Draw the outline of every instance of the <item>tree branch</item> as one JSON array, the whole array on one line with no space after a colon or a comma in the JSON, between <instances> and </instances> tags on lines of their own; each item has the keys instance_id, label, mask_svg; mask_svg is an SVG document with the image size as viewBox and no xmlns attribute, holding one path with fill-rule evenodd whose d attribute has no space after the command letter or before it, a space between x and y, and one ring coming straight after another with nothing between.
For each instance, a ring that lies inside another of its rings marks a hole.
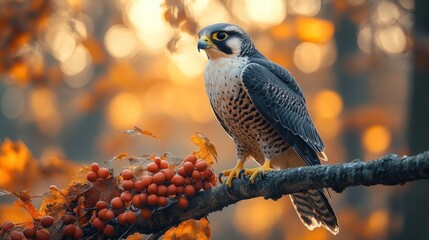
<instances>
[{"instance_id":1,"label":"tree branch","mask_svg":"<svg viewBox=\"0 0 429 240\"><path fill-rule=\"evenodd\" d=\"M205 191L201 192L189 201L189 207L186 211L179 208L174 203L154 213L151 219L143 220L140 216L135 225L130 229L129 233L139 232L145 234L163 232L170 228L175 226L181 222L190 219L198 219L206 216L210 213L221 210L226 207L239 201L262 196L268 199L270 198L275 200L287 194L320 188L330 188L337 192L341 192L348 187L360 185L368 186L380 184L387 185L396 185L420 179L429 179L429 152L425 152L418 155L409 157L399 157L392 154L373 161L364 162L356 160L352 162L332 165L322 165L296 168L269 172L257 179L253 185L249 184L248 177L234 180L232 188L227 188L225 184L221 184L210 191Z\"/></svg>"}]
</instances>

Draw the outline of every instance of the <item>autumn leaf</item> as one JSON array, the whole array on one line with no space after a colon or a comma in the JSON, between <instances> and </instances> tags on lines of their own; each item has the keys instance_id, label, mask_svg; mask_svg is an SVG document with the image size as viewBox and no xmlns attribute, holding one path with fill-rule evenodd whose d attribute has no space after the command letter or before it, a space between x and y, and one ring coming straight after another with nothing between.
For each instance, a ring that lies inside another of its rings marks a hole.
<instances>
[{"instance_id":1,"label":"autumn leaf","mask_svg":"<svg viewBox=\"0 0 429 240\"><path fill-rule=\"evenodd\" d=\"M0 190L0 198L2 196L11 195L12 193L8 191L1 189Z\"/></svg>"},{"instance_id":2,"label":"autumn leaf","mask_svg":"<svg viewBox=\"0 0 429 240\"><path fill-rule=\"evenodd\" d=\"M125 130L122 132L125 133L132 137L134 136L143 135L149 136L153 138L158 139L153 133L148 130L144 130L136 126L135 125L133 129Z\"/></svg>"},{"instance_id":3,"label":"autumn leaf","mask_svg":"<svg viewBox=\"0 0 429 240\"><path fill-rule=\"evenodd\" d=\"M215 159L217 163L217 152L215 147L210 141L207 137L200 133L195 133L190 137L191 142L200 148L199 150L193 152L193 155L197 156L197 158L204 159L208 165L212 165Z\"/></svg>"},{"instance_id":4,"label":"autumn leaf","mask_svg":"<svg viewBox=\"0 0 429 240\"><path fill-rule=\"evenodd\" d=\"M166 240L192 240L196 239L201 240L211 239L211 232L209 223L206 218L203 218L199 220L192 219L185 221L181 223L176 227L172 228L166 232L163 239Z\"/></svg>"},{"instance_id":5,"label":"autumn leaf","mask_svg":"<svg viewBox=\"0 0 429 240\"><path fill-rule=\"evenodd\" d=\"M38 219L42 216L38 210L33 206L31 199L35 196L31 196L30 193L30 191L26 190L18 193L14 192L11 194L13 194L19 198L19 199L14 202L14 206L19 207L21 207L27 210L33 219Z\"/></svg>"}]
</instances>

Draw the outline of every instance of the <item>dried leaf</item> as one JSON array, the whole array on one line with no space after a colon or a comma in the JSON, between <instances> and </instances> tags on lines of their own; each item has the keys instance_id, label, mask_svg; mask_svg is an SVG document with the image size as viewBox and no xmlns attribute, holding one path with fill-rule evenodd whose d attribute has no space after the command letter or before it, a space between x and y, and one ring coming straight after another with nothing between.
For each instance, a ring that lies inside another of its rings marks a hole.
<instances>
[{"instance_id":1,"label":"dried leaf","mask_svg":"<svg viewBox=\"0 0 429 240\"><path fill-rule=\"evenodd\" d=\"M140 233L137 233L137 232L133 234L128 236L126 239L129 240L142 240L144 239L144 235Z\"/></svg>"},{"instance_id":2,"label":"dried leaf","mask_svg":"<svg viewBox=\"0 0 429 240\"><path fill-rule=\"evenodd\" d=\"M193 152L193 155L197 156L197 157L205 160L207 164L211 166L213 164L213 160L216 160L217 163L217 152L215 147L210 141L207 137L200 133L195 133L190 138L191 142L200 148L199 150Z\"/></svg>"},{"instance_id":3,"label":"dried leaf","mask_svg":"<svg viewBox=\"0 0 429 240\"><path fill-rule=\"evenodd\" d=\"M12 193L2 189L0 189L0 197L3 196L7 195L11 195Z\"/></svg>"},{"instance_id":4,"label":"dried leaf","mask_svg":"<svg viewBox=\"0 0 429 240\"><path fill-rule=\"evenodd\" d=\"M19 199L14 202L14 206L18 207L22 207L25 209L26 209L33 219L38 219L43 216L42 215L34 206L31 201L32 200L24 201L20 199Z\"/></svg>"},{"instance_id":5,"label":"dried leaf","mask_svg":"<svg viewBox=\"0 0 429 240\"><path fill-rule=\"evenodd\" d=\"M133 129L125 130L122 132L131 136L131 137L139 135L144 135L152 137L156 139L158 139L153 133L147 130L145 130L141 129L136 126L135 125Z\"/></svg>"},{"instance_id":6,"label":"dried leaf","mask_svg":"<svg viewBox=\"0 0 429 240\"><path fill-rule=\"evenodd\" d=\"M197 239L202 240L211 239L211 232L209 223L206 218L201 218L203 219L197 220L192 219L185 221L181 223L176 227L172 228L166 232L163 239L166 240L192 240Z\"/></svg>"}]
</instances>

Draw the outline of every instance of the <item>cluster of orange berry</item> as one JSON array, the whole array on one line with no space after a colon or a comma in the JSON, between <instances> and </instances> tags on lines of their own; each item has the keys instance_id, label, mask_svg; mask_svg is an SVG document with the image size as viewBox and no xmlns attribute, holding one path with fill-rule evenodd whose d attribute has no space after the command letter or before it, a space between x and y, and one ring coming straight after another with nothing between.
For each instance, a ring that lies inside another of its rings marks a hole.
<instances>
[{"instance_id":1,"label":"cluster of orange berry","mask_svg":"<svg viewBox=\"0 0 429 240\"><path fill-rule=\"evenodd\" d=\"M47 240L51 237L48 229L54 224L54 218L51 216L44 216L34 222L34 227L23 227L15 224L11 222L7 222L3 223L0 227L1 232L0 236L4 237L4 239L18 240L25 239ZM71 223L64 228L64 235L72 237L74 239L81 239L83 236L83 232L80 228L76 227L72 224L75 220L74 216L70 215L66 215L63 220L64 224ZM73 233L66 235L66 233L69 233L71 228L70 226L73 226ZM67 217L68 216L74 217L68 220Z\"/></svg>"},{"instance_id":2,"label":"cluster of orange berry","mask_svg":"<svg viewBox=\"0 0 429 240\"><path fill-rule=\"evenodd\" d=\"M177 202L178 207L185 209L188 207L188 199L194 196L198 191L211 189L216 183L216 177L213 171L204 160L200 159L193 155L190 155L183 159L182 165L179 168L173 165L169 165L167 161L156 156L153 161L146 165L146 174L137 176L133 170L127 169L123 170L117 180L122 191L119 195L107 201L102 200L98 201L90 221L94 228L102 232L106 237L114 236L115 230L112 223L116 221L122 225L129 225L135 222L139 214L144 219L149 219L154 211L161 207L165 207L170 203ZM100 167L97 163L93 163L90 167L91 171L87 175L88 181L94 182L100 179L106 179L111 175L107 168Z\"/></svg>"}]
</instances>

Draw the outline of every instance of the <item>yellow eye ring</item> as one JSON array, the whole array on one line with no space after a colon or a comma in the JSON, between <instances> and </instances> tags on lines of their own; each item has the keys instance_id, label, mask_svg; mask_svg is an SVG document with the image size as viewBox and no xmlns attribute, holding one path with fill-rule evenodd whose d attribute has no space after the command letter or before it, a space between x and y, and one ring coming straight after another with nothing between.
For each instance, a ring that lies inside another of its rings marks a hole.
<instances>
[{"instance_id":1,"label":"yellow eye ring","mask_svg":"<svg viewBox=\"0 0 429 240\"><path fill-rule=\"evenodd\" d=\"M225 40L228 36L229 35L225 32L215 32L214 34L213 32L212 39L219 41L221 41Z\"/></svg>"}]
</instances>

